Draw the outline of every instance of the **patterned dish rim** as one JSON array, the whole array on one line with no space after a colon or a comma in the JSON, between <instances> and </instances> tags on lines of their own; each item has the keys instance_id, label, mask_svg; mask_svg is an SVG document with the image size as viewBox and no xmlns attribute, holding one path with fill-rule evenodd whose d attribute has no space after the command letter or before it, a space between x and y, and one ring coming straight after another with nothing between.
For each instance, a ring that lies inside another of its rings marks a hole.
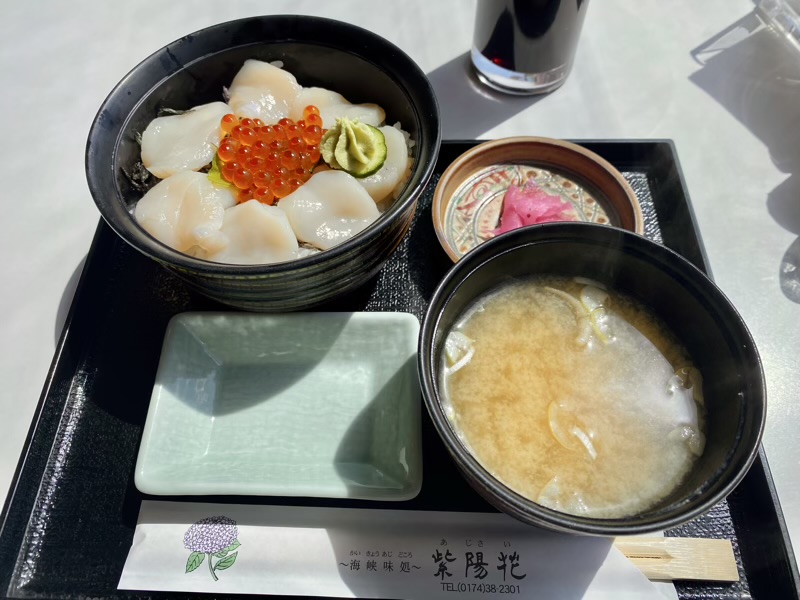
<instances>
[{"instance_id":1,"label":"patterned dish rim","mask_svg":"<svg viewBox=\"0 0 800 600\"><path fill-rule=\"evenodd\" d=\"M642 212L634 190L615 167L595 153L575 143L550 138L521 136L500 139L484 142L462 154L447 167L438 182L433 196L432 215L435 232L445 252L455 262L470 250L493 236L487 229L486 222L499 216L499 203L495 201L516 176L521 177L523 168L540 169L548 178L562 180L580 196L581 212L584 195L593 208L591 218L585 217L585 221L615 226L639 234L644 234L644 222ZM486 175L493 176L493 192L468 201L469 192L480 184ZM567 198L561 189L555 192L564 199L576 204L571 198ZM454 209L451 205L454 199L465 202ZM465 207L462 213L454 217L454 211Z\"/></svg>"}]
</instances>

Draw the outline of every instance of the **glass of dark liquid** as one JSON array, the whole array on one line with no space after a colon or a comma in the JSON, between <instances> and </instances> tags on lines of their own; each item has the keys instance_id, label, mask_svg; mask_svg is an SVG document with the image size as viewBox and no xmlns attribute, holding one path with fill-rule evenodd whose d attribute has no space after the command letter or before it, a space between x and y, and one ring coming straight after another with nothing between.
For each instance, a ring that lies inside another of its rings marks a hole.
<instances>
[{"instance_id":1,"label":"glass of dark liquid","mask_svg":"<svg viewBox=\"0 0 800 600\"><path fill-rule=\"evenodd\" d=\"M478 0L471 58L478 78L489 87L508 93L521 95L538 94L552 91L562 85L571 69L576 50L580 32L589 0Z\"/></svg>"}]
</instances>

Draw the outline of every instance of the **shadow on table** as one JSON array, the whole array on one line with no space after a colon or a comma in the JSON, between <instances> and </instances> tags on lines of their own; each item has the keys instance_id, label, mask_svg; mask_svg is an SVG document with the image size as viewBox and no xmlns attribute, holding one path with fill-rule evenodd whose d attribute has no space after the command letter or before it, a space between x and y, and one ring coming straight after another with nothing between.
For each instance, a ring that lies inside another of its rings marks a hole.
<instances>
[{"instance_id":1,"label":"shadow on table","mask_svg":"<svg viewBox=\"0 0 800 600\"><path fill-rule=\"evenodd\" d=\"M513 96L493 91L479 82L473 73L468 51L427 74L437 96L441 114L443 139L475 139L522 111L536 103L543 96Z\"/></svg>"},{"instance_id":2,"label":"shadow on table","mask_svg":"<svg viewBox=\"0 0 800 600\"><path fill-rule=\"evenodd\" d=\"M689 77L691 81L711 96L765 145L775 166L790 177L768 193L766 201L767 210L776 222L790 232L800 235L800 97L800 51L765 24L758 11L753 11L692 51L692 55L702 68ZM786 252L780 266L779 278L782 291L789 300L800 304L800 251L797 240Z\"/></svg>"}]
</instances>

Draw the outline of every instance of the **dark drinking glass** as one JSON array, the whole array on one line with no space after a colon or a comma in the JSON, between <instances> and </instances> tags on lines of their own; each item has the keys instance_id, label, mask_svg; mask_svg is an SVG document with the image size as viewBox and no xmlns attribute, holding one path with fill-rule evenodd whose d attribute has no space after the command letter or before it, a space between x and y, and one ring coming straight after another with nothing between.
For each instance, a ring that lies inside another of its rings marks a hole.
<instances>
[{"instance_id":1,"label":"dark drinking glass","mask_svg":"<svg viewBox=\"0 0 800 600\"><path fill-rule=\"evenodd\" d=\"M558 87L564 82L572 66L580 32L589 0L478 0L471 56L478 78L490 87L512 94L533 94L549 92Z\"/></svg>"}]
</instances>

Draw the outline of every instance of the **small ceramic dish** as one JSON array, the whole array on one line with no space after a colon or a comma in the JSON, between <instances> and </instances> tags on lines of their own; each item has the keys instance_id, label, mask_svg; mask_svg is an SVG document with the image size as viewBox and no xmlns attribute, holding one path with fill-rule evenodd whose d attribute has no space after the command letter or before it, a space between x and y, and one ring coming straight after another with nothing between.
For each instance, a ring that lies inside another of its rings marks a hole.
<instances>
[{"instance_id":1,"label":"small ceramic dish","mask_svg":"<svg viewBox=\"0 0 800 600\"><path fill-rule=\"evenodd\" d=\"M400 500L412 499L420 491L422 462L419 387L416 362L419 321L407 313L306 313L302 314L180 313L168 325L135 472L135 486L144 493L159 495L258 495Z\"/></svg>"},{"instance_id":2,"label":"small ceramic dish","mask_svg":"<svg viewBox=\"0 0 800 600\"><path fill-rule=\"evenodd\" d=\"M511 185L522 187L528 182L548 196L551 207L554 200L564 210L559 220L587 222L614 226L641 234L645 231L642 213L634 191L616 168L596 154L578 145L560 140L536 137L513 137L482 143L458 157L442 174L435 191L432 210L434 225L439 240L447 254L455 261L479 244L496 236L501 222L505 195Z\"/></svg>"}]
</instances>

